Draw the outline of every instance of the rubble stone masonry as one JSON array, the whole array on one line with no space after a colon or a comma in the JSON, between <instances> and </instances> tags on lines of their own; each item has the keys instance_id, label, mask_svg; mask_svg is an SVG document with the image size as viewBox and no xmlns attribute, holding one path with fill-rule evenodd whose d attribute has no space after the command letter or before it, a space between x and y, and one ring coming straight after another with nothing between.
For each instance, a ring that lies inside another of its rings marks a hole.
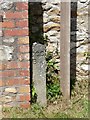
<instances>
[{"instance_id":1,"label":"rubble stone masonry","mask_svg":"<svg viewBox=\"0 0 90 120\"><path fill-rule=\"evenodd\" d=\"M88 50L89 46L90 46L90 42L88 38L88 15L90 14L88 14L89 0L82 2L82 0L79 0L77 3L73 2L72 7L72 15L71 22L72 20L71 27L73 29L71 33L71 47L72 51L76 52L76 57L77 58L73 59L71 55L72 65L73 65L74 60L76 61L76 75L77 79L81 80L82 79L87 79L90 69L90 63L88 61L90 58L90 54ZM54 54L58 51L60 57L60 23L61 25L60 19L61 9L61 5L60 1L55 0L55 1L52 0L52 2L48 2L48 0L44 0L43 5L44 12L43 13L43 24L44 34L48 36L49 42L48 41L47 51L53 52ZM60 63L60 59L56 60ZM87 53L89 59L85 59L87 58ZM74 53L72 53L73 55L74 57ZM74 67L74 66L71 67L75 68ZM77 5L75 5L76 3ZM76 8L74 7L76 6ZM76 23L76 27L75 25ZM75 34L75 38L74 36Z\"/></svg>"}]
</instances>

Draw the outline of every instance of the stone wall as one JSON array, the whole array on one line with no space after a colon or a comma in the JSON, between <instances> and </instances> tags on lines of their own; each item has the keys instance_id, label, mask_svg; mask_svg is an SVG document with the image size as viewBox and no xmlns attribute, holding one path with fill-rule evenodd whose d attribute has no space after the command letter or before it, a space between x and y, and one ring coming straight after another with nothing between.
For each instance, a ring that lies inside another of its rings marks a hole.
<instances>
[{"instance_id":1,"label":"stone wall","mask_svg":"<svg viewBox=\"0 0 90 120\"><path fill-rule=\"evenodd\" d=\"M48 37L48 42L47 51L49 51L55 53L56 51L60 52L60 2L45 2L47 1L43 2L43 11L44 9L43 16L43 25L44 23L43 28L44 32L44 36L47 35Z\"/></svg>"},{"instance_id":2,"label":"stone wall","mask_svg":"<svg viewBox=\"0 0 90 120\"><path fill-rule=\"evenodd\" d=\"M77 29L71 32L71 36L73 37L75 34L74 41L72 37L71 43L71 49L74 49L76 56L76 58L74 60L76 61L76 65L77 77L79 79L83 78L87 78L88 76L88 70L90 67L88 67L88 60L86 60L86 56L83 55L85 54L83 53L88 52L88 47L89 43L88 38L88 9L89 1L84 2L86 3L80 3L82 2L78 1L75 9L75 1L72 5L72 9L73 13L72 13L73 15L71 21L72 19L72 27L75 27L74 29ZM54 53L58 52L58 55L60 55L60 12L61 14L60 7L60 2L47 2L47 0L45 0L43 3L43 7L44 11L43 16L44 31L44 35L47 35L48 37L49 43L48 41L47 51L53 52ZM76 24L76 27L75 26L74 24ZM71 58L72 60L72 55ZM59 59L58 61L60 62Z\"/></svg>"},{"instance_id":3,"label":"stone wall","mask_svg":"<svg viewBox=\"0 0 90 120\"><path fill-rule=\"evenodd\" d=\"M1 21L0 22L0 62L0 104L2 104L4 106L13 106L28 107L30 103L30 72L29 67L30 69L29 56L29 41L28 16L28 3L20 2L11 3L7 1L4 2L4 0L1 2L0 3L0 14L3 20Z\"/></svg>"},{"instance_id":4,"label":"stone wall","mask_svg":"<svg viewBox=\"0 0 90 120\"><path fill-rule=\"evenodd\" d=\"M89 48L90 42L88 38L88 26L89 28L88 23L88 14L89 16L88 12L88 8L90 5L88 4L90 4L88 0L87 2L83 3L78 2L77 15L77 45L76 43L77 49L77 78L82 79L82 78L84 79L88 78L88 75L90 70L90 66L88 61L90 60L85 58L88 56L86 55L87 54L89 55L88 57L90 58L90 54L88 54L89 52Z\"/></svg>"}]
</instances>

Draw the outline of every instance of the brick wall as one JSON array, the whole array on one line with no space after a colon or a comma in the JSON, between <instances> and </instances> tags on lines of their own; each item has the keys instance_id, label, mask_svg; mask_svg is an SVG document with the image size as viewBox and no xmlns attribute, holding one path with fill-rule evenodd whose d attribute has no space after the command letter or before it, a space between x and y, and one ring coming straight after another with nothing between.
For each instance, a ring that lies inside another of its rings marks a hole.
<instances>
[{"instance_id":1,"label":"brick wall","mask_svg":"<svg viewBox=\"0 0 90 120\"><path fill-rule=\"evenodd\" d=\"M29 68L30 70L29 55L29 38L28 19L28 3L24 2L14 2L16 3L12 3L9 5L7 3L7 6L10 6L12 7L10 8L3 6L3 7L0 13L3 17L3 21L0 22L0 101L3 106L18 106L27 108L30 104L30 73Z\"/></svg>"}]
</instances>

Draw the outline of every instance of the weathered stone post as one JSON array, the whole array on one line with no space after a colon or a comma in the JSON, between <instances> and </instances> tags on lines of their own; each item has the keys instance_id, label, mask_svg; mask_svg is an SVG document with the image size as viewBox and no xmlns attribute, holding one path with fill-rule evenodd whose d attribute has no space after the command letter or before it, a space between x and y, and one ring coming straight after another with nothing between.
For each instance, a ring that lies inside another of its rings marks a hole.
<instances>
[{"instance_id":1,"label":"weathered stone post","mask_svg":"<svg viewBox=\"0 0 90 120\"><path fill-rule=\"evenodd\" d=\"M45 52L45 45L38 43L34 43L33 46L33 77L34 85L36 89L37 97L37 101L40 105L45 106L46 106L46 67Z\"/></svg>"}]
</instances>

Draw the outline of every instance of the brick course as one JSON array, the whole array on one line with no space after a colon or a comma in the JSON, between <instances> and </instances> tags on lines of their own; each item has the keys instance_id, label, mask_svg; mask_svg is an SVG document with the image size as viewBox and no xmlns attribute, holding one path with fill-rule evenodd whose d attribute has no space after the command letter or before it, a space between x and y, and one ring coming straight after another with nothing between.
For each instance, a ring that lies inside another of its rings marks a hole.
<instances>
[{"instance_id":1,"label":"brick course","mask_svg":"<svg viewBox=\"0 0 90 120\"><path fill-rule=\"evenodd\" d=\"M5 28L14 28L15 26L15 25L14 21L5 21L2 23L2 27Z\"/></svg>"},{"instance_id":2,"label":"brick course","mask_svg":"<svg viewBox=\"0 0 90 120\"><path fill-rule=\"evenodd\" d=\"M21 3L17 3L16 6L16 10L28 10L28 4L24 2L19 2Z\"/></svg>"},{"instance_id":3,"label":"brick course","mask_svg":"<svg viewBox=\"0 0 90 120\"><path fill-rule=\"evenodd\" d=\"M14 11L16 12L10 12L10 11L5 13L6 19L23 19L28 18L28 11L26 10L27 11L22 11L18 12Z\"/></svg>"},{"instance_id":4,"label":"brick course","mask_svg":"<svg viewBox=\"0 0 90 120\"><path fill-rule=\"evenodd\" d=\"M4 30L4 36L8 36L9 37L18 35L16 36L27 36L28 34L28 28L26 29L14 29L10 30L12 29L6 30Z\"/></svg>"},{"instance_id":5,"label":"brick course","mask_svg":"<svg viewBox=\"0 0 90 120\"><path fill-rule=\"evenodd\" d=\"M20 20L16 22L16 27L21 27L19 28L28 27L28 21L26 20Z\"/></svg>"}]
</instances>

